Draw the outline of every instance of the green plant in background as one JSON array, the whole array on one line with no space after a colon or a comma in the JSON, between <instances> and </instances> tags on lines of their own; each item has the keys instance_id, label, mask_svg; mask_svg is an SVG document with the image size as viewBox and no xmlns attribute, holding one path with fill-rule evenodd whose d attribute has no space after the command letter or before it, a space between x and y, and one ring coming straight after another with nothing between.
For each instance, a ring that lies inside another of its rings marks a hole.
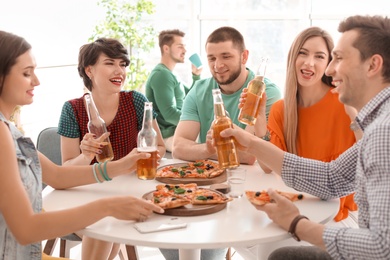
<instances>
[{"instance_id":1,"label":"green plant in background","mask_svg":"<svg viewBox=\"0 0 390 260\"><path fill-rule=\"evenodd\" d=\"M130 62L127 74L127 81L125 87L128 90L137 90L141 89L147 78L149 73L145 68L145 64L143 58L154 47L157 34L152 26L147 26L145 22L142 21L142 16L146 14L151 16L155 11L155 6L152 1L144 0L99 0L97 4L101 6L105 9L106 13L105 19L96 26L92 35L89 39L90 42L102 37L114 38L118 40L128 48L128 52L130 56Z\"/></svg>"}]
</instances>

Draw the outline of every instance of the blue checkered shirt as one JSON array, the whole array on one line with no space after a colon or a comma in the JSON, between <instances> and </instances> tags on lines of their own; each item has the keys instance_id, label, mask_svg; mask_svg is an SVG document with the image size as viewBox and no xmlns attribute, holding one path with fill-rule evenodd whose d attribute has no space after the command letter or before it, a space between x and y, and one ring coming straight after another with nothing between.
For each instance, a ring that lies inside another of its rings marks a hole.
<instances>
[{"instance_id":1,"label":"blue checkered shirt","mask_svg":"<svg viewBox=\"0 0 390 260\"><path fill-rule=\"evenodd\" d=\"M358 206L358 214L359 229L334 227L325 227L323 239L329 254L335 259L390 259L390 86L380 92L364 106L357 116L356 120L365 133L362 139L332 162L326 163L314 160L299 158L298 156L286 153L283 160L282 177L286 184L298 190L306 192L324 199L337 198L355 192L355 200Z\"/></svg>"}]
</instances>

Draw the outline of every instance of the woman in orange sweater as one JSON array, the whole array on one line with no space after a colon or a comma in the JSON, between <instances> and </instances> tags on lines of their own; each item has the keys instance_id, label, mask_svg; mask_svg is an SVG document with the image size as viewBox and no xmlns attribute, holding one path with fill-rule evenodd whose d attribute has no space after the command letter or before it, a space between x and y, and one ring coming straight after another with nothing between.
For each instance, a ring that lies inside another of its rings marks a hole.
<instances>
[{"instance_id":1,"label":"woman in orange sweater","mask_svg":"<svg viewBox=\"0 0 390 260\"><path fill-rule=\"evenodd\" d=\"M355 133L350 129L350 125L356 115L350 108L347 115L345 106L338 101L338 94L332 92L331 77L327 77L324 73L327 66L331 60L331 51L334 46L331 36L325 31L317 27L310 27L299 34L294 41L290 49L288 57L285 93L284 99L277 102L272 106L268 121L268 127L271 142L283 150L304 157L328 162L335 159L342 153L354 144L360 133ZM348 217L348 210L355 211L357 207L352 194L340 199L340 209L334 220L339 221ZM261 165L265 172L271 172L266 166Z\"/></svg>"}]
</instances>

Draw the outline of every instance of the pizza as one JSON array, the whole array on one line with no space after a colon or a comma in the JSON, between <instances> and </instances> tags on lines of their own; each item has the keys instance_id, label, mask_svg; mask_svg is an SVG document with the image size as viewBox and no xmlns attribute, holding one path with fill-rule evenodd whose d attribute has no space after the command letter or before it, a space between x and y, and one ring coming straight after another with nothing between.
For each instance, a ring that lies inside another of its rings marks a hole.
<instances>
[{"instance_id":1,"label":"pizza","mask_svg":"<svg viewBox=\"0 0 390 260\"><path fill-rule=\"evenodd\" d=\"M216 191L208 189L198 188L197 183L191 183L187 184L160 184L156 186L156 190L152 193L153 195L152 202L157 205L164 209L176 208L190 204L196 205L217 204L226 203L232 200L231 198L227 198L222 194Z\"/></svg>"},{"instance_id":2,"label":"pizza","mask_svg":"<svg viewBox=\"0 0 390 260\"><path fill-rule=\"evenodd\" d=\"M197 189L194 194L192 200L192 204L195 205L214 204L222 204L232 200L232 198L228 198L221 193L218 192L213 190L207 189Z\"/></svg>"},{"instance_id":3,"label":"pizza","mask_svg":"<svg viewBox=\"0 0 390 260\"><path fill-rule=\"evenodd\" d=\"M203 179L212 178L216 177L220 175L224 172L224 169L219 166L219 164L210 160L196 160L198 161L185 163L177 165L169 165L158 170L155 177L174 178L199 178Z\"/></svg>"},{"instance_id":4,"label":"pizza","mask_svg":"<svg viewBox=\"0 0 390 260\"><path fill-rule=\"evenodd\" d=\"M160 184L156 186L156 191L154 192L161 193L167 195L171 195L182 198L185 198L189 200L192 200L196 190L198 189L198 187L196 183L191 183L187 184Z\"/></svg>"},{"instance_id":5,"label":"pizza","mask_svg":"<svg viewBox=\"0 0 390 260\"><path fill-rule=\"evenodd\" d=\"M272 202L269 196L268 192L263 190L264 191L245 191L245 193L248 199L252 204L261 206ZM293 202L299 200L303 199L303 194L295 193L284 192L276 190L277 193L285 197L291 201Z\"/></svg>"},{"instance_id":6,"label":"pizza","mask_svg":"<svg viewBox=\"0 0 390 260\"><path fill-rule=\"evenodd\" d=\"M193 197L188 196L187 198L186 193L191 193L191 191L187 191L185 186L189 185L188 184L183 185L172 185L166 184L168 185L157 185L156 189L153 193L153 195L152 202L157 205L164 209L180 207L191 203L191 198ZM191 190L192 185L190 185L191 187L189 190Z\"/></svg>"}]
</instances>

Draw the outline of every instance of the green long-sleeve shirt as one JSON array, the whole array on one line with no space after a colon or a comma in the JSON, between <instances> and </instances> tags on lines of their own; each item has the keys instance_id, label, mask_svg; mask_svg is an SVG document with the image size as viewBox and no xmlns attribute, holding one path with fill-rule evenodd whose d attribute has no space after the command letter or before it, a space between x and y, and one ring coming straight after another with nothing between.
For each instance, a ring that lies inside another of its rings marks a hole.
<instances>
[{"instance_id":1,"label":"green long-sleeve shirt","mask_svg":"<svg viewBox=\"0 0 390 260\"><path fill-rule=\"evenodd\" d=\"M153 102L153 107L156 113L158 114L157 119L163 138L167 138L173 135L180 118L184 98L194 84L196 80L200 79L200 75L193 75L193 82L190 88L188 87L180 81L178 77L164 65L160 63L153 69L146 82L145 91L146 96L150 102Z\"/></svg>"}]
</instances>

